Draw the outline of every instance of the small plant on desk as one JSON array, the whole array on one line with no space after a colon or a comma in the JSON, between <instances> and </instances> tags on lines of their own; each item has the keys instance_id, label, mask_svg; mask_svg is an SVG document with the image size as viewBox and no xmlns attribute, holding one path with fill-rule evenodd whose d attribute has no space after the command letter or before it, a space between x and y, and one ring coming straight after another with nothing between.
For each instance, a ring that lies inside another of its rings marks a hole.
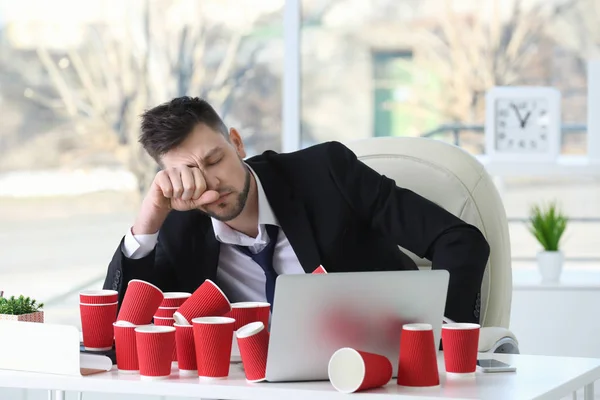
<instances>
[{"instance_id":1,"label":"small plant on desk","mask_svg":"<svg viewBox=\"0 0 600 400\"><path fill-rule=\"evenodd\" d=\"M37 303L37 301L28 297L22 295L17 298L13 296L9 298L0 297L0 320L8 320L34 322L44 322L43 303Z\"/></svg>"},{"instance_id":2,"label":"small plant on desk","mask_svg":"<svg viewBox=\"0 0 600 400\"><path fill-rule=\"evenodd\" d=\"M543 282L552 283L558 282L562 271L562 266L564 258L563 252L560 250L561 240L568 224L568 218L561 211L555 201L551 203L546 207L536 205L531 208L529 220L529 230L534 236L544 249L537 254L538 266L542 276Z\"/></svg>"}]
</instances>

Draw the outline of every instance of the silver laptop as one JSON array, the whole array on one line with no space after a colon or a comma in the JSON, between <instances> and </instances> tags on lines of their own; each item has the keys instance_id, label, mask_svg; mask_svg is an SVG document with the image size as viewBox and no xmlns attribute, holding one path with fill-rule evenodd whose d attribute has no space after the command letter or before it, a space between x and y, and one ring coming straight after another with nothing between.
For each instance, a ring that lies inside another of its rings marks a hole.
<instances>
[{"instance_id":1,"label":"silver laptop","mask_svg":"<svg viewBox=\"0 0 600 400\"><path fill-rule=\"evenodd\" d=\"M327 366L330 358L335 351L343 347L350 347L387 356L393 365L393 375L397 377L397 369L401 328L405 323L427 323L432 324L436 349L439 345L449 278L449 273L444 270L427 270L423 271L400 271L289 275L280 275L277 280L271 324L266 376L267 382L328 380Z\"/></svg>"}]
</instances>

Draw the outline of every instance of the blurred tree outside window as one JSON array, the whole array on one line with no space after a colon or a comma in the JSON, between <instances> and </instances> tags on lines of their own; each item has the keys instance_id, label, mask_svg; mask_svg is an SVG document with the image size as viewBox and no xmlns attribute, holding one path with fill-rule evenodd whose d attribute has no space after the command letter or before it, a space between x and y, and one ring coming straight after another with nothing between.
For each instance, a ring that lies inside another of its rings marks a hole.
<instances>
[{"instance_id":1,"label":"blurred tree outside window","mask_svg":"<svg viewBox=\"0 0 600 400\"><path fill-rule=\"evenodd\" d=\"M102 1L94 3L118 8L117 16L79 23L70 7L81 9L81 5L66 1L53 2L51 7L63 8L64 23L71 28L58 29L47 41L44 36L57 21L9 20L4 28L3 53L6 59L4 76L18 81L5 100L21 111L18 104L26 104L32 115L41 114L51 121L36 128L25 123L18 129L3 133L4 151L11 144L10 155L0 163L0 170L71 166L75 167L113 164L126 166L137 178L142 191L153 177L156 169L137 143L139 132L139 115L146 109L176 97L186 95L203 97L211 103L229 124L241 128L251 153L280 148L280 87L282 47L281 1L266 0L244 4L228 0L178 1L174 0L146 1ZM69 39L70 34L78 35L79 40ZM34 154L36 149L43 150L44 155Z\"/></svg>"},{"instance_id":2,"label":"blurred tree outside window","mask_svg":"<svg viewBox=\"0 0 600 400\"><path fill-rule=\"evenodd\" d=\"M485 91L494 86L534 85L555 86L563 93L563 119L565 123L586 124L586 62L600 47L598 24L593 23L600 15L600 6L596 0L490 0L480 1L444 0L404 1L380 0L368 3L357 0L303 0L302 55L302 140L307 144L328 140L349 140L381 135L419 136L444 124L484 125ZM563 139L563 153L584 154L586 150L585 132L569 132ZM462 131L460 145L476 155L483 152L483 136L481 131Z\"/></svg>"},{"instance_id":3,"label":"blurred tree outside window","mask_svg":"<svg viewBox=\"0 0 600 400\"><path fill-rule=\"evenodd\" d=\"M97 288L101 285L107 266L123 235L135 219L141 196L158 168L138 145L140 115L144 110L183 95L203 97L209 101L223 117L227 125L237 127L245 140L247 152L251 156L269 149L281 150L281 82L283 59L283 0L258 0L250 2L227 0L99 0L90 1L0 0L0 257L2 261L0 287L7 294L23 294L40 299L46 304L47 321L79 324L76 291L85 288Z\"/></svg>"}]
</instances>

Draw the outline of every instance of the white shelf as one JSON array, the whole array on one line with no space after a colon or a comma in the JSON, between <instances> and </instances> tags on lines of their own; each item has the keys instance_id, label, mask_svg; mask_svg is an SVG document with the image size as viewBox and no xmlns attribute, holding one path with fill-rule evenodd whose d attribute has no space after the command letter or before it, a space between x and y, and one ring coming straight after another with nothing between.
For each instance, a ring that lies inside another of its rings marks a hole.
<instances>
[{"instance_id":1,"label":"white shelf","mask_svg":"<svg viewBox=\"0 0 600 400\"><path fill-rule=\"evenodd\" d=\"M513 269L513 290L537 290L554 291L577 290L588 290L600 291L600 263L597 270L589 269L580 269L570 268L564 269L559 283L554 283L550 284L541 282L541 276L537 269Z\"/></svg>"}]
</instances>

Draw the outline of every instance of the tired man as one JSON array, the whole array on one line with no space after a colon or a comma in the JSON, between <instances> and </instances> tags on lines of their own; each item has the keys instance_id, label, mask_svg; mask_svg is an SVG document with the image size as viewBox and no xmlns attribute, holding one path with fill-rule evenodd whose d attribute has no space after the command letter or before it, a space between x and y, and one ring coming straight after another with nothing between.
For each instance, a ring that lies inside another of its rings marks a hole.
<instances>
[{"instance_id":1,"label":"tired man","mask_svg":"<svg viewBox=\"0 0 600 400\"><path fill-rule=\"evenodd\" d=\"M321 264L330 273L343 272L417 269L416 265L398 246L431 260L433 269L448 269L450 278L445 315L454 321L479 323L476 305L489 252L488 244L480 231L428 200L409 190L397 186L393 180L379 174L364 164L345 146L336 142L325 143L292 153L280 154L272 151L247 159L242 138L236 129L226 127L220 117L206 101L196 98L182 97L148 110L142 116L140 143L161 167L144 199L134 224L121 241L109 266L104 288L118 290L122 299L129 280L136 278L152 282L164 291L194 291L206 278L215 281L232 301L272 301L275 279L280 274L310 273Z\"/></svg>"}]
</instances>

